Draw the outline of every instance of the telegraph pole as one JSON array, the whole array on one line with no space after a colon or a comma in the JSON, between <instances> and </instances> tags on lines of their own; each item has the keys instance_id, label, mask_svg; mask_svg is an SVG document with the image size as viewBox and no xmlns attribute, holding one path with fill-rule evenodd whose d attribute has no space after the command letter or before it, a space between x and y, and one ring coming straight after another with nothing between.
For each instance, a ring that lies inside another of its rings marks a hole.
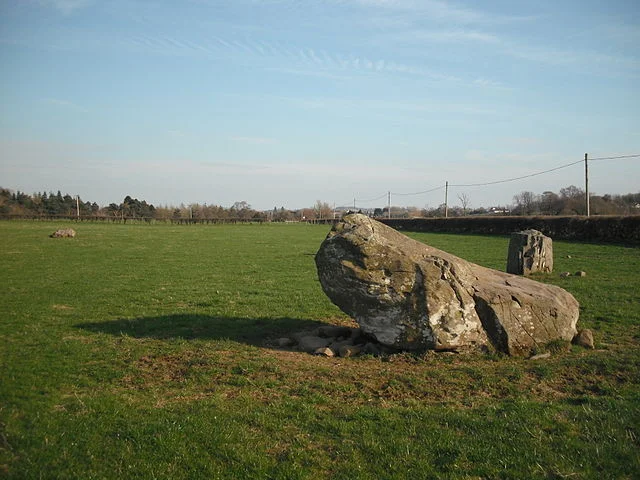
<instances>
[{"instance_id":1,"label":"telegraph pole","mask_svg":"<svg viewBox=\"0 0 640 480\"><path fill-rule=\"evenodd\" d=\"M445 218L448 218L448 181L446 181L445 188Z\"/></svg>"},{"instance_id":2,"label":"telegraph pole","mask_svg":"<svg viewBox=\"0 0 640 480\"><path fill-rule=\"evenodd\" d=\"M586 216L589 217L590 215L590 204L588 178L588 155L586 152L584 156L585 168L585 198L586 212Z\"/></svg>"},{"instance_id":3,"label":"telegraph pole","mask_svg":"<svg viewBox=\"0 0 640 480\"><path fill-rule=\"evenodd\" d=\"M388 193L388 218L391 219L391 194L389 190Z\"/></svg>"},{"instance_id":4,"label":"telegraph pole","mask_svg":"<svg viewBox=\"0 0 640 480\"><path fill-rule=\"evenodd\" d=\"M79 199L79 195L77 195L76 198L77 215L78 220L80 217Z\"/></svg>"}]
</instances>

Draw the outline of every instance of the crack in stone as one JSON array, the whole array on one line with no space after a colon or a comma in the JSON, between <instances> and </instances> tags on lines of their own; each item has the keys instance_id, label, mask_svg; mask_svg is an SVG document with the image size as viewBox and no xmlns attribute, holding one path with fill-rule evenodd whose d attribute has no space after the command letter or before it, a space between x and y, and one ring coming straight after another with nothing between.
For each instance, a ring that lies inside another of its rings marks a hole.
<instances>
[{"instance_id":1,"label":"crack in stone","mask_svg":"<svg viewBox=\"0 0 640 480\"><path fill-rule=\"evenodd\" d=\"M524 326L520 321L518 317L512 313L512 310L510 305L509 308L509 314L514 321L531 339L533 341L534 345L538 346L538 343L535 338ZM519 345L523 346L525 344L523 344L516 339L518 338L514 338L514 342L515 340Z\"/></svg>"}]
</instances>

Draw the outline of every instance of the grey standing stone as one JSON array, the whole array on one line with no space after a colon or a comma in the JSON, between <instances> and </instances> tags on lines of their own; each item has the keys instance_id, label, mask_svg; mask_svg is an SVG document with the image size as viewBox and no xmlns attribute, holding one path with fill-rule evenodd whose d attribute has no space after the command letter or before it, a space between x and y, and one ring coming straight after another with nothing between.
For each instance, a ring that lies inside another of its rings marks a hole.
<instances>
[{"instance_id":1,"label":"grey standing stone","mask_svg":"<svg viewBox=\"0 0 640 480\"><path fill-rule=\"evenodd\" d=\"M549 273L553 271L553 256L552 239L548 237L536 230L526 230L512 233L509 245L507 263L507 273L519 275L527 275L537 272Z\"/></svg>"}]
</instances>

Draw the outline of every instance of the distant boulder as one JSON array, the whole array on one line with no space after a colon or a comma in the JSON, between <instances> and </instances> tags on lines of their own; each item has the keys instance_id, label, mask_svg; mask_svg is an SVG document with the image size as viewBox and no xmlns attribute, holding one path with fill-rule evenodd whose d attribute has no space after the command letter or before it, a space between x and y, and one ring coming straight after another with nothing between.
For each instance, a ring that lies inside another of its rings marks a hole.
<instances>
[{"instance_id":1,"label":"distant boulder","mask_svg":"<svg viewBox=\"0 0 640 480\"><path fill-rule=\"evenodd\" d=\"M76 236L76 231L72 229L68 228L70 229L60 229L56 231L49 236L52 238L75 238Z\"/></svg>"},{"instance_id":2,"label":"distant boulder","mask_svg":"<svg viewBox=\"0 0 640 480\"><path fill-rule=\"evenodd\" d=\"M507 273L522 275L528 275L536 272L549 273L553 271L553 256L552 239L546 236L542 233L536 230L529 229L511 234L508 251L507 266Z\"/></svg>"},{"instance_id":3,"label":"distant boulder","mask_svg":"<svg viewBox=\"0 0 640 480\"><path fill-rule=\"evenodd\" d=\"M391 228L364 215L351 214L336 224L320 247L315 258L319 279L324 291L337 306L357 321L363 332L389 347L411 350L427 350L480 351L493 348L511 355L527 355L534 349L556 339L573 340L580 307L573 296L561 288L479 266L409 238Z\"/></svg>"}]
</instances>

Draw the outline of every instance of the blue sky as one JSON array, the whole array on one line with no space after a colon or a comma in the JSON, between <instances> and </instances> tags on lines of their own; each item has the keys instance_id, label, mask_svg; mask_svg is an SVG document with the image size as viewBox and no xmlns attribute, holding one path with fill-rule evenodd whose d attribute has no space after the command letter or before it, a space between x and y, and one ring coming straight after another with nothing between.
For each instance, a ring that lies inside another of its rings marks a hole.
<instances>
[{"instance_id":1,"label":"blue sky","mask_svg":"<svg viewBox=\"0 0 640 480\"><path fill-rule=\"evenodd\" d=\"M383 206L390 190L393 204L434 207L443 202L444 189L420 195L400 195L451 185L488 182L531 174L580 160L587 151L591 157L640 154L640 1L514 1L384 0L199 0L165 1L20 0L0 2L0 186L29 192L61 190L101 204L121 201L127 194L160 205L198 202L228 206L242 199L258 209L306 207L320 200L339 205L357 203L359 207ZM456 205L458 194L467 194L472 207L510 204L515 193L555 191L572 184L583 187L583 167L579 164L544 175L488 187L450 187L449 204ZM590 163L590 190L598 194L640 192L640 158Z\"/></svg>"}]
</instances>

